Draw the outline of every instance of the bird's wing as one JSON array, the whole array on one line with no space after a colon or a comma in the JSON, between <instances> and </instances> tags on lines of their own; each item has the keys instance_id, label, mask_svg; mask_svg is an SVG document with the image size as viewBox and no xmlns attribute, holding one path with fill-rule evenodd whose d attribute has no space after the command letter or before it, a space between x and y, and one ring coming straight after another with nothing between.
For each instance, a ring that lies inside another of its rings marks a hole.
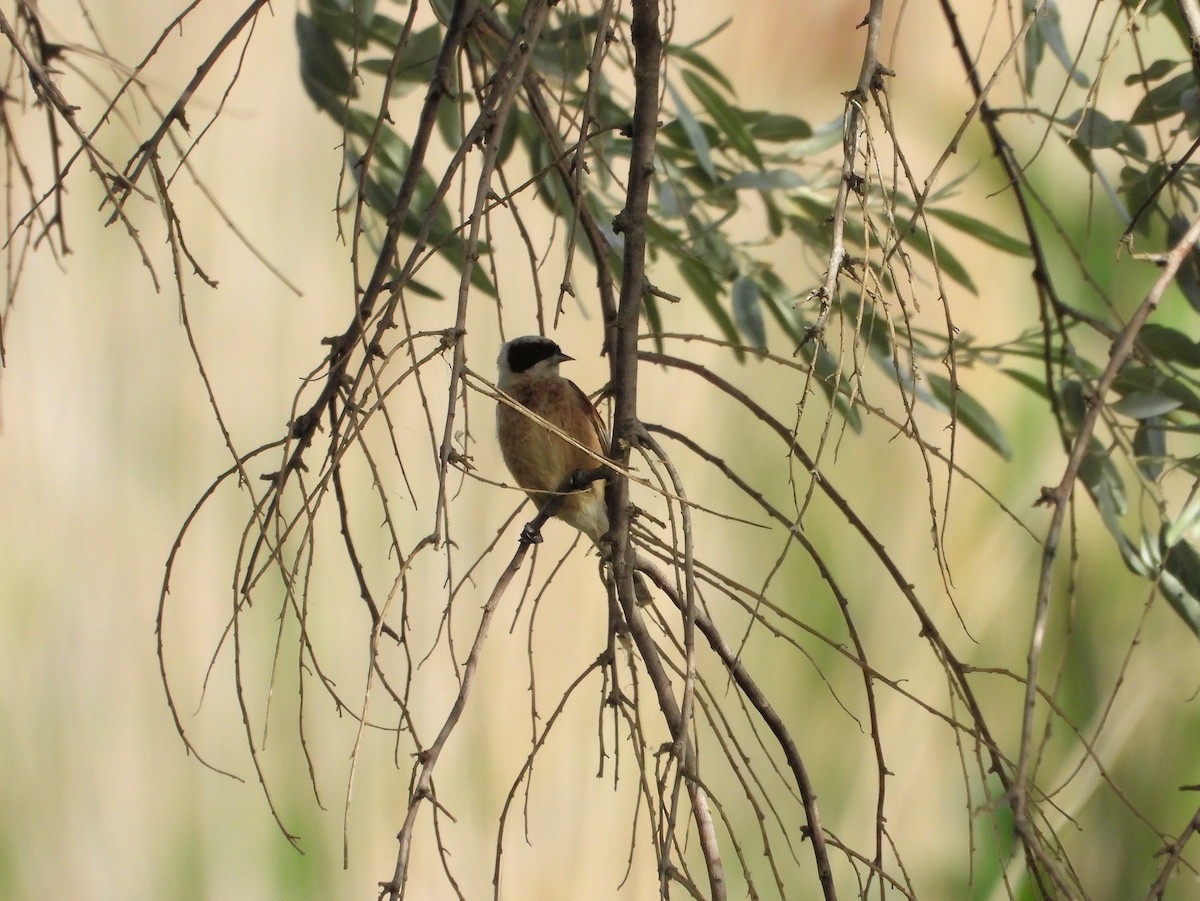
<instances>
[{"instance_id":1,"label":"bird's wing","mask_svg":"<svg viewBox=\"0 0 1200 901\"><path fill-rule=\"evenodd\" d=\"M568 381L578 398L588 411L591 424L594 428L598 446L603 456L608 457L608 445L607 430L598 410L583 391L572 381Z\"/></svg>"}]
</instances>

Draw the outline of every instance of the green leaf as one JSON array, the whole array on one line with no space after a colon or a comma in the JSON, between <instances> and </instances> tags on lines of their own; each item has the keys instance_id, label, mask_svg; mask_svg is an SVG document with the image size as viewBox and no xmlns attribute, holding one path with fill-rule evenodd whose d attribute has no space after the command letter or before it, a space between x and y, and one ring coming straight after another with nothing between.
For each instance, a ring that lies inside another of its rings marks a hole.
<instances>
[{"instance_id":1,"label":"green leaf","mask_svg":"<svg viewBox=\"0 0 1200 901\"><path fill-rule=\"evenodd\" d=\"M1124 515L1128 508L1123 481L1111 459L1109 451L1093 436L1089 441L1079 471L1078 477L1100 508L1102 515L1115 535L1120 533L1115 517ZM1087 402L1082 384L1074 378L1063 382L1060 389L1063 410L1070 425L1077 431L1087 411Z\"/></svg>"},{"instance_id":2,"label":"green leaf","mask_svg":"<svg viewBox=\"0 0 1200 901\"><path fill-rule=\"evenodd\" d=\"M1175 282L1194 310L1200 313L1200 251L1194 246L1188 253L1176 273ZM1172 247L1183 237L1189 226L1187 219L1179 212L1170 217L1168 225L1168 242Z\"/></svg>"},{"instance_id":3,"label":"green leaf","mask_svg":"<svg viewBox=\"0 0 1200 901\"><path fill-rule=\"evenodd\" d=\"M353 85L351 74L334 40L312 18L297 12L295 22L296 37L299 51L301 81L310 98L324 111L340 123L344 115L346 98L352 95Z\"/></svg>"},{"instance_id":4,"label":"green leaf","mask_svg":"<svg viewBox=\"0 0 1200 901\"><path fill-rule=\"evenodd\" d=\"M1152 481L1156 481L1161 475L1164 467L1163 462L1167 454L1165 433L1163 427L1164 420L1158 417L1150 417L1139 422L1132 444L1137 466L1144 476Z\"/></svg>"},{"instance_id":5,"label":"green leaf","mask_svg":"<svg viewBox=\"0 0 1200 901\"><path fill-rule=\"evenodd\" d=\"M842 140L844 124L843 118L839 117L819 125L812 129L813 133L812 137L792 144L787 148L787 155L789 159L801 159L821 153L835 146Z\"/></svg>"},{"instance_id":6,"label":"green leaf","mask_svg":"<svg viewBox=\"0 0 1200 901\"><path fill-rule=\"evenodd\" d=\"M695 296L711 316L725 338L732 343L740 344L740 338L735 324L721 301L723 286L709 266L692 257L684 257L678 261L679 270Z\"/></svg>"},{"instance_id":7,"label":"green leaf","mask_svg":"<svg viewBox=\"0 0 1200 901\"><path fill-rule=\"evenodd\" d=\"M670 179L660 178L655 181L657 194L659 213L663 218L680 218L688 214L695 202L687 190L682 185L678 187Z\"/></svg>"},{"instance_id":8,"label":"green leaf","mask_svg":"<svg viewBox=\"0 0 1200 901\"><path fill-rule=\"evenodd\" d=\"M367 26L373 10L363 3L359 9L351 9L349 4L340 3L336 0L310 0L309 5L313 20L321 31L334 40L347 46L365 47Z\"/></svg>"},{"instance_id":9,"label":"green leaf","mask_svg":"<svg viewBox=\"0 0 1200 901\"><path fill-rule=\"evenodd\" d=\"M1091 150L1113 148L1123 143L1125 136L1124 123L1115 122L1102 112L1091 107L1080 110L1076 110L1064 117L1064 122L1073 129L1073 139L1079 141Z\"/></svg>"},{"instance_id":10,"label":"green leaf","mask_svg":"<svg viewBox=\"0 0 1200 901\"><path fill-rule=\"evenodd\" d=\"M1181 511L1179 515L1165 530L1163 534L1163 543L1169 549L1185 538L1188 533L1195 529L1200 521L1200 492L1196 492L1189 500Z\"/></svg>"},{"instance_id":11,"label":"green leaf","mask_svg":"<svg viewBox=\"0 0 1200 901\"><path fill-rule=\"evenodd\" d=\"M1012 237L989 223L971 216L948 209L927 209L928 214L994 248L1013 255L1026 257L1030 256L1030 249L1026 242Z\"/></svg>"},{"instance_id":12,"label":"green leaf","mask_svg":"<svg viewBox=\"0 0 1200 901\"><path fill-rule=\"evenodd\" d=\"M411 149L406 141L385 122L376 135L373 155L376 162L383 164L401 174L406 170L411 153ZM345 127L348 132L361 139L364 144L371 139L373 133L376 129L377 121L374 116L361 110L351 109L347 114Z\"/></svg>"},{"instance_id":13,"label":"green leaf","mask_svg":"<svg viewBox=\"0 0 1200 901\"><path fill-rule=\"evenodd\" d=\"M1180 61L1165 59L1158 59L1149 65L1144 71L1132 73L1126 77L1124 83L1128 86L1158 80L1164 77L1180 65Z\"/></svg>"},{"instance_id":14,"label":"green leaf","mask_svg":"<svg viewBox=\"0 0 1200 901\"><path fill-rule=\"evenodd\" d=\"M724 72L691 46L685 46L672 44L667 47L667 54L678 58L700 71L727 90L732 93L734 88L732 83Z\"/></svg>"},{"instance_id":15,"label":"green leaf","mask_svg":"<svg viewBox=\"0 0 1200 901\"><path fill-rule=\"evenodd\" d=\"M763 166L762 158L752 137L746 127L741 112L730 105L711 84L692 71L683 71L683 78L691 92L702 105L731 146L759 168Z\"/></svg>"},{"instance_id":16,"label":"green leaf","mask_svg":"<svg viewBox=\"0 0 1200 901\"><path fill-rule=\"evenodd\" d=\"M393 87L394 91L416 84L427 84L432 77L443 39L443 31L440 25L434 24L420 30L412 32L396 64ZM370 71L386 74L392 64L392 59L387 57L377 60L364 60L360 65Z\"/></svg>"},{"instance_id":17,"label":"green leaf","mask_svg":"<svg viewBox=\"0 0 1200 901\"><path fill-rule=\"evenodd\" d=\"M1189 543L1181 541L1170 546L1165 556L1163 571L1159 579L1159 589L1176 612L1196 635L1200 636L1200 555Z\"/></svg>"},{"instance_id":18,"label":"green leaf","mask_svg":"<svg viewBox=\"0 0 1200 901\"><path fill-rule=\"evenodd\" d=\"M658 300L654 295L647 293L643 295L643 310L650 332L653 337L656 352L662 352L664 343L662 338L663 326Z\"/></svg>"},{"instance_id":19,"label":"green leaf","mask_svg":"<svg viewBox=\"0 0 1200 901\"><path fill-rule=\"evenodd\" d=\"M1129 120L1133 124L1147 124L1175 116L1181 112L1181 102L1184 91L1194 86L1195 82L1193 74L1189 71L1172 78L1147 92L1136 107Z\"/></svg>"},{"instance_id":20,"label":"green leaf","mask_svg":"<svg viewBox=\"0 0 1200 901\"><path fill-rule=\"evenodd\" d=\"M1037 71L1044 56L1045 44L1045 37L1035 21L1026 31L1024 41L1025 75L1025 82L1024 86L1026 93L1032 93ZM1022 20L1028 19L1034 12L1036 5L1036 0L1022 0Z\"/></svg>"},{"instance_id":21,"label":"green leaf","mask_svg":"<svg viewBox=\"0 0 1200 901\"><path fill-rule=\"evenodd\" d=\"M1126 194L1128 207L1131 212L1140 209L1160 185L1166 173L1166 166L1160 162L1154 162L1145 171L1131 166L1124 167L1121 172L1121 185L1119 190ZM1144 213L1137 222L1137 230L1139 234L1150 235L1154 217ZM1153 212L1157 207L1157 202L1148 208L1147 212Z\"/></svg>"},{"instance_id":22,"label":"green leaf","mask_svg":"<svg viewBox=\"0 0 1200 901\"><path fill-rule=\"evenodd\" d=\"M1046 0L1029 32L1038 31L1041 42L1048 46L1053 54L1074 81L1082 87L1088 87L1088 79L1078 69L1068 49L1061 27L1061 16L1054 0ZM1036 6L1036 0L1026 0L1023 4L1026 15ZM1042 58L1039 50L1038 59ZM1028 48L1028 36L1026 43Z\"/></svg>"},{"instance_id":23,"label":"green leaf","mask_svg":"<svg viewBox=\"0 0 1200 901\"><path fill-rule=\"evenodd\" d=\"M801 335L790 294L781 279L771 269L762 269L757 276L761 297L776 322L795 345L799 343Z\"/></svg>"},{"instance_id":24,"label":"green leaf","mask_svg":"<svg viewBox=\"0 0 1200 901\"><path fill-rule=\"evenodd\" d=\"M844 375L838 378L839 364L838 358L829 351L823 342L818 340L809 343L806 347L814 348L803 354L812 369L817 383L828 400L844 417L846 421L856 433L862 430L861 414L857 408L848 401L850 385Z\"/></svg>"},{"instance_id":25,"label":"green leaf","mask_svg":"<svg viewBox=\"0 0 1200 901\"><path fill-rule=\"evenodd\" d=\"M760 292L758 286L754 280L744 275L739 275L734 281L731 292L733 316L739 330L752 346L763 349L767 346L766 332L760 304Z\"/></svg>"},{"instance_id":26,"label":"green leaf","mask_svg":"<svg viewBox=\"0 0 1200 901\"><path fill-rule=\"evenodd\" d=\"M583 73L590 59L593 42L601 20L598 14L579 15L572 13L562 13L563 24L544 31L533 49L533 67L542 75L555 74L565 82L570 82ZM565 4L558 8L565 9Z\"/></svg>"},{"instance_id":27,"label":"green leaf","mask_svg":"<svg viewBox=\"0 0 1200 901\"><path fill-rule=\"evenodd\" d=\"M875 359L891 361L893 349L890 330L887 321L877 314L873 303L862 304L861 297L857 292L846 291L841 293L840 302L837 307L860 338L866 341L869 352Z\"/></svg>"},{"instance_id":28,"label":"green leaf","mask_svg":"<svg viewBox=\"0 0 1200 901\"><path fill-rule=\"evenodd\" d=\"M668 78L666 82L667 90L679 114L678 124L682 129L696 155L696 159L702 169L713 182L717 181L716 171L711 158L711 147L702 127L683 98Z\"/></svg>"},{"instance_id":29,"label":"green leaf","mask_svg":"<svg viewBox=\"0 0 1200 901\"><path fill-rule=\"evenodd\" d=\"M1098 440L1092 438L1089 443L1079 470L1079 478L1088 490L1090 495L1103 507L1107 504L1118 516L1127 513L1128 505L1123 482L1107 450Z\"/></svg>"},{"instance_id":30,"label":"green leaf","mask_svg":"<svg viewBox=\"0 0 1200 901\"><path fill-rule=\"evenodd\" d=\"M415 279L411 278L404 283L404 291L435 300L444 300L446 296L432 287Z\"/></svg>"},{"instance_id":31,"label":"green leaf","mask_svg":"<svg viewBox=\"0 0 1200 901\"><path fill-rule=\"evenodd\" d=\"M1160 394L1134 391L1127 395L1116 402L1110 405L1111 409L1123 415L1140 420L1158 417L1179 408L1182 404L1180 400Z\"/></svg>"},{"instance_id":32,"label":"green leaf","mask_svg":"<svg viewBox=\"0 0 1200 901\"><path fill-rule=\"evenodd\" d=\"M1048 394L1044 381L1040 378L1016 369L1004 368L1001 371L1043 399L1048 399Z\"/></svg>"},{"instance_id":33,"label":"green leaf","mask_svg":"<svg viewBox=\"0 0 1200 901\"><path fill-rule=\"evenodd\" d=\"M456 272L461 272L466 263L465 242L455 236L438 246L438 251ZM493 298L497 297L497 292L484 265L477 261L471 268L470 279L470 284L487 295ZM481 244L477 246L476 257L483 257L488 251L487 247Z\"/></svg>"},{"instance_id":34,"label":"green leaf","mask_svg":"<svg viewBox=\"0 0 1200 901\"><path fill-rule=\"evenodd\" d=\"M934 396L954 412L955 418L973 434L1006 459L1011 458L1011 450L1004 431L983 405L960 387L955 391L950 380L934 373L925 373L925 377Z\"/></svg>"},{"instance_id":35,"label":"green leaf","mask_svg":"<svg viewBox=\"0 0 1200 901\"><path fill-rule=\"evenodd\" d=\"M1159 360L1176 363L1192 368L1200 368L1200 342L1194 341L1186 335L1172 328L1154 323L1144 325L1138 335L1137 341L1141 348Z\"/></svg>"},{"instance_id":36,"label":"green leaf","mask_svg":"<svg viewBox=\"0 0 1200 901\"><path fill-rule=\"evenodd\" d=\"M782 190L794 189L806 185L805 180L797 173L790 169L770 169L766 170L740 172L727 179L721 186L734 189L752 189L761 191Z\"/></svg>"},{"instance_id":37,"label":"green leaf","mask_svg":"<svg viewBox=\"0 0 1200 901\"><path fill-rule=\"evenodd\" d=\"M745 114L750 122L750 135L759 140L774 142L786 142L811 138L813 133L811 126L804 120L796 116L755 111Z\"/></svg>"},{"instance_id":38,"label":"green leaf","mask_svg":"<svg viewBox=\"0 0 1200 901\"><path fill-rule=\"evenodd\" d=\"M1122 133L1121 142L1131 153L1140 158L1145 158L1147 153L1147 146L1140 130L1128 122L1116 122Z\"/></svg>"},{"instance_id":39,"label":"green leaf","mask_svg":"<svg viewBox=\"0 0 1200 901\"><path fill-rule=\"evenodd\" d=\"M1123 397L1138 393L1162 395L1176 400L1191 413L1200 413L1200 398L1182 381L1151 367L1126 364L1120 371L1113 383L1113 390Z\"/></svg>"},{"instance_id":40,"label":"green leaf","mask_svg":"<svg viewBox=\"0 0 1200 901\"><path fill-rule=\"evenodd\" d=\"M949 250L944 243L938 243L936 255L937 265L941 272L974 294L978 294L978 290L966 269ZM931 261L935 260L930 235L918 226L914 226L910 239L904 245ZM852 231L847 227L847 235Z\"/></svg>"}]
</instances>

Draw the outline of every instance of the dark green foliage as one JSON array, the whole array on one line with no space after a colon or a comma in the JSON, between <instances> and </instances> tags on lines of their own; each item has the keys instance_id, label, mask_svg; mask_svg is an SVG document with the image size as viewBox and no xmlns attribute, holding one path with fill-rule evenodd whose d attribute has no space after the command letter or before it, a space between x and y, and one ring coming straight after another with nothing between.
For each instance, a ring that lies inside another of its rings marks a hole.
<instances>
[{"instance_id":1,"label":"dark green foliage","mask_svg":"<svg viewBox=\"0 0 1200 901\"><path fill-rule=\"evenodd\" d=\"M645 294L644 319L653 336L671 330L672 306L661 301L665 291L702 310L739 359L781 343L812 369L814 382L854 429L861 427L854 380L863 378L824 332L830 313L882 375L914 399L940 410L1005 458L1011 449L1002 421L965 388L972 366L999 367L1051 404L1069 442L1093 399L1090 393L1106 362L1076 348L1071 332L1082 325L1061 312L1063 325L1024 334L1006 344L976 351L969 336L931 333L914 324L904 303L884 302L902 283L940 294L986 295L988 284L946 240L956 234L1003 254L1025 256L1051 235L1011 230L952 206L955 182L928 196L916 196L902 179L884 186L870 171L839 208L842 119L814 128L794 111L744 107L728 77L704 53L707 37L688 45L669 44L648 233L651 278L666 281ZM1079 477L1095 501L1128 566L1153 578L1192 628L1200 634L1200 593L1189 535L1161 503L1162 521L1137 526L1143 536L1131 541L1126 481L1135 477L1161 491L1171 478L1196 478L1195 436L1200 432L1200 348L1193 336L1200 307L1200 252L1192 251L1180 267L1175 283L1186 303L1167 297L1169 326L1157 316L1138 336L1136 353L1118 374ZM1200 93L1175 4L1147 4L1140 12L1148 24L1162 17L1180 39L1178 56L1157 58L1117 79L1141 95L1099 110L1082 62L1075 61L1055 3L1022 2L1031 22L1024 39L1024 88L1033 93L1046 59L1056 60L1083 104L1049 121L1045 128L1068 148L1130 236L1168 246L1183 234L1199 206L1200 171L1186 147L1200 129ZM622 85L629 59L611 53L593 73L589 62L624 20L606 24L595 11L557 3L540 37L529 45L530 68L564 108L588 113L549 124L522 92L500 131L498 160L510 190L529 192L565 226L586 213L603 238L608 273L620 279L622 238L614 222L622 209L631 100ZM453 7L449 0L433 4L438 20L406 31L379 3L313 0L295 20L302 80L313 101L346 131L346 165L369 216L385 221L410 163L412 123L377 120L378 86L389 77L392 94L428 89ZM425 241L451 267L494 249L465 245L462 214L453 212L431 172L422 171L400 231ZM486 84L445 84L437 134L451 152L467 138ZM489 28L468 29L463 54L481 72L500 42ZM772 248L806 256L812 274L804 284L789 283L773 264ZM832 280L826 271L838 220L848 258ZM517 29L524 6L516 3L496 6L497 27ZM494 296L498 291L484 265L473 267L473 287ZM1106 339L1120 332L1124 321L1114 315L1099 326ZM596 245L574 239L581 254L595 256ZM1178 136L1168 157L1162 150L1162 135ZM417 293L437 295L435 288L414 282ZM1032 359L1037 367L1007 365ZM586 176L571 170L581 159Z\"/></svg>"}]
</instances>

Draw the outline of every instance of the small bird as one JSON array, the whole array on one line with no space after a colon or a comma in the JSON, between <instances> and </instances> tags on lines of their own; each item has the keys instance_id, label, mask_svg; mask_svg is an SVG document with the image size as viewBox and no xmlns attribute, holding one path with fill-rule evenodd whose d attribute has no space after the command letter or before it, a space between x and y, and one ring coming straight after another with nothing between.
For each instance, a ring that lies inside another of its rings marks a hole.
<instances>
[{"instance_id":1,"label":"small bird","mask_svg":"<svg viewBox=\"0 0 1200 901\"><path fill-rule=\"evenodd\" d=\"M556 516L596 541L608 530L608 518L604 498L604 478L595 479L571 491L571 481L601 468L606 452L605 429L599 413L579 387L559 374L560 363L572 360L554 340L539 336L522 336L502 344L498 361L500 390L518 404L547 421L601 458L593 457L546 429L519 409L498 401L497 434L504 460L513 477L538 507L539 515L521 534L525 542L540 542L539 526L548 516Z\"/></svg>"}]
</instances>

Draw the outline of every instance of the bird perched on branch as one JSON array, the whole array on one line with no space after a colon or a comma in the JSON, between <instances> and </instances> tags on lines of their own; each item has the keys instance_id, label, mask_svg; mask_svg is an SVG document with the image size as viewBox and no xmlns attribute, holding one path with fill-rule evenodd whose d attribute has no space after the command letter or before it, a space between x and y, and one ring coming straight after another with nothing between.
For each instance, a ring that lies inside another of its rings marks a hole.
<instances>
[{"instance_id":1,"label":"bird perched on branch","mask_svg":"<svg viewBox=\"0 0 1200 901\"><path fill-rule=\"evenodd\" d=\"M498 362L500 390L520 407L515 407L502 400L498 402L497 433L504 460L513 477L538 507L538 516L523 530L522 539L530 544L540 541L540 525L554 515L597 541L609 528L604 496L605 429L599 413L579 387L559 374L559 364L571 360L552 339L539 336L523 336L506 342L501 347ZM531 411L582 446L576 446L529 416Z\"/></svg>"}]
</instances>

